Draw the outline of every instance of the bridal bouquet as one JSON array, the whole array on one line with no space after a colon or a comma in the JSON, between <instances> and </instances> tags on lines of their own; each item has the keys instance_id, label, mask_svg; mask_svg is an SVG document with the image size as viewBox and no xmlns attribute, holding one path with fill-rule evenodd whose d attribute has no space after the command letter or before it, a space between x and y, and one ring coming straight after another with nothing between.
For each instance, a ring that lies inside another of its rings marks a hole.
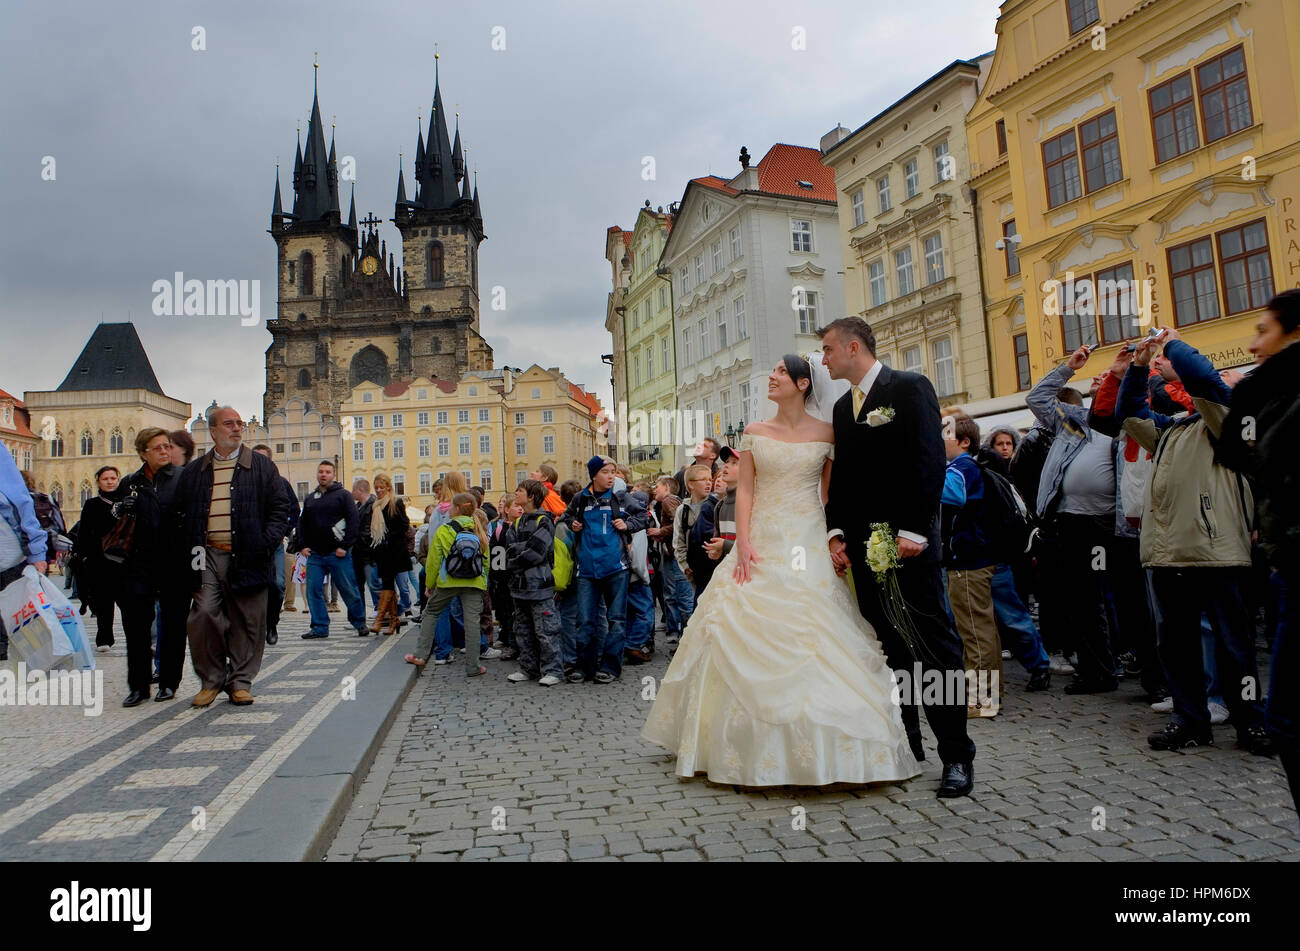
<instances>
[{"instance_id":1,"label":"bridal bouquet","mask_svg":"<svg viewBox=\"0 0 1300 951\"><path fill-rule=\"evenodd\" d=\"M914 657L919 657L922 652L928 653L912 620L911 610L903 596L896 572L901 564L896 533L885 523L871 523L872 534L865 544L867 565L873 573L882 593L881 605L887 619L907 645Z\"/></svg>"}]
</instances>

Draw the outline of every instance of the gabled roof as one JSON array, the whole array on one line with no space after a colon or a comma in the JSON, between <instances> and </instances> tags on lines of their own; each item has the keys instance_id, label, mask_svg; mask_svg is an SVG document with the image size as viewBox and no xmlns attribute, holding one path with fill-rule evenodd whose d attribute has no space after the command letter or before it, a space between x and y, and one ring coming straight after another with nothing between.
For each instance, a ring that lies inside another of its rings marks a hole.
<instances>
[{"instance_id":1,"label":"gabled roof","mask_svg":"<svg viewBox=\"0 0 1300 951\"><path fill-rule=\"evenodd\" d=\"M411 383L402 381L389 383L383 387L383 393L385 397L394 398L401 396L410 388Z\"/></svg>"},{"instance_id":2,"label":"gabled roof","mask_svg":"<svg viewBox=\"0 0 1300 951\"><path fill-rule=\"evenodd\" d=\"M587 408L593 417L601 412L602 408L597 398L593 395L588 393L572 382L568 383L570 397L582 404Z\"/></svg>"},{"instance_id":3,"label":"gabled roof","mask_svg":"<svg viewBox=\"0 0 1300 951\"><path fill-rule=\"evenodd\" d=\"M690 180L701 186L714 189L730 196L734 196L740 193L738 190L731 187L726 179L713 175L710 175Z\"/></svg>"},{"instance_id":4,"label":"gabled roof","mask_svg":"<svg viewBox=\"0 0 1300 951\"><path fill-rule=\"evenodd\" d=\"M36 434L30 429L27 420L27 414L24 401L0 388L0 399L13 402L15 412L12 427L6 426L0 423L0 432L17 436L35 438Z\"/></svg>"},{"instance_id":5,"label":"gabled roof","mask_svg":"<svg viewBox=\"0 0 1300 951\"><path fill-rule=\"evenodd\" d=\"M132 322L98 324L67 376L56 390L63 392L72 391L141 389L165 396Z\"/></svg>"},{"instance_id":6,"label":"gabled roof","mask_svg":"<svg viewBox=\"0 0 1300 951\"><path fill-rule=\"evenodd\" d=\"M819 149L785 144L775 144L757 164L759 190L764 193L830 201L837 201L834 171L823 164ZM799 185L798 181L805 181L813 186L810 190Z\"/></svg>"}]
</instances>

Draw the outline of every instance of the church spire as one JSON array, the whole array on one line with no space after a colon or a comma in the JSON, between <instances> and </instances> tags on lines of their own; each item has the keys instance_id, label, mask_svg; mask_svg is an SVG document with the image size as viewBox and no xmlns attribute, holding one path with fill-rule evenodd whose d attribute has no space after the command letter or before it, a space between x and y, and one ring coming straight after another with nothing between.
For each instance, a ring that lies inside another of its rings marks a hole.
<instances>
[{"instance_id":1,"label":"church spire","mask_svg":"<svg viewBox=\"0 0 1300 951\"><path fill-rule=\"evenodd\" d=\"M318 85L314 77L313 104L307 132L306 146L302 152L300 172L295 187L295 222L309 222L321 220L327 217L331 211L338 212L338 198L334 180L336 175L332 152L326 152L322 121L317 89ZM318 64L314 63L314 68L318 70Z\"/></svg>"},{"instance_id":2,"label":"church spire","mask_svg":"<svg viewBox=\"0 0 1300 951\"><path fill-rule=\"evenodd\" d=\"M419 178L421 207L432 210L448 208L459 199L454 155L448 130L437 71L437 57L435 53L435 88L431 119L425 145L423 174Z\"/></svg>"},{"instance_id":3,"label":"church spire","mask_svg":"<svg viewBox=\"0 0 1300 951\"><path fill-rule=\"evenodd\" d=\"M400 155L399 158L399 178L397 187L396 206L396 212L399 216L405 214L405 208L409 203L407 199L404 182L404 174Z\"/></svg>"},{"instance_id":4,"label":"church spire","mask_svg":"<svg viewBox=\"0 0 1300 951\"><path fill-rule=\"evenodd\" d=\"M357 229L357 222L355 204L355 180L352 184L349 218L347 225L348 229L355 233Z\"/></svg>"},{"instance_id":5,"label":"church spire","mask_svg":"<svg viewBox=\"0 0 1300 951\"><path fill-rule=\"evenodd\" d=\"M462 155L462 150L461 137L459 127L459 113L456 113L456 121L455 140L452 149L452 157L453 167L456 179L459 182L466 174L465 162Z\"/></svg>"}]
</instances>

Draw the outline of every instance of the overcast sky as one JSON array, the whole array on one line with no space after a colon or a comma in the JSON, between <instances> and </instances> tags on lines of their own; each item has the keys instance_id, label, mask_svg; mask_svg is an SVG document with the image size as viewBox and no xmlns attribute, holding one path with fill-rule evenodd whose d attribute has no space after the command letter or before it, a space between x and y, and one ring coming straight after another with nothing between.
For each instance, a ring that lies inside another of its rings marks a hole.
<instances>
[{"instance_id":1,"label":"overcast sky","mask_svg":"<svg viewBox=\"0 0 1300 951\"><path fill-rule=\"evenodd\" d=\"M411 192L418 111L428 123L434 86L433 47L438 42L444 103L460 110L462 136L478 178L487 236L480 257L482 329L500 364L557 366L609 402L608 371L598 359L611 345L603 326L610 271L603 257L606 227L631 225L645 198L658 207L679 199L690 177L735 174L742 144L757 159L776 141L812 146L839 122L853 129L955 59L973 57L995 46L996 0L882 0L650 2L281 2L7 2L0 11L0 181L6 213L0 236L0 388L16 393L57 388L96 323L134 320L165 393L201 408L214 399L260 417L268 332L230 317L159 317L152 315L153 282L181 271L188 278L261 280L263 319L275 314L275 245L267 232L277 158L286 209L291 205L295 127L310 116L313 52L319 51L320 103L327 124L336 115L338 153L356 159L358 214L392 218L399 151ZM490 288L505 287L507 310L490 310ZM657 180L642 180L642 158L654 156ZM55 180L41 180L44 157L54 157ZM396 228L381 228L391 250L400 249ZM206 50L193 50L194 27L203 27ZM806 50L792 49L795 28L804 30Z\"/></svg>"}]
</instances>

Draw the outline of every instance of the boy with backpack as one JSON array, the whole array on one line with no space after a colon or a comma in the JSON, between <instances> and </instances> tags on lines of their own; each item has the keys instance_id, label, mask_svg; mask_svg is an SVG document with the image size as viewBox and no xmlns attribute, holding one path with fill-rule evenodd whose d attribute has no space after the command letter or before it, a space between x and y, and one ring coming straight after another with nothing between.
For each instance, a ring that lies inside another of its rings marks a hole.
<instances>
[{"instance_id":1,"label":"boy with backpack","mask_svg":"<svg viewBox=\"0 0 1300 951\"><path fill-rule=\"evenodd\" d=\"M627 633L624 660L627 664L636 665L648 662L653 652L653 634L655 619L655 603L651 581L649 551L650 546L647 531L644 529L633 534L629 552L629 565L630 571L627 601ZM631 491L628 496L647 511L647 525L649 525L649 495L640 491Z\"/></svg>"},{"instance_id":2,"label":"boy with backpack","mask_svg":"<svg viewBox=\"0 0 1300 951\"><path fill-rule=\"evenodd\" d=\"M576 567L573 560L574 536L569 523L562 517L556 520L555 565L553 571L556 582L556 607L561 619L561 655L566 678L577 669L577 636L579 625L579 617L576 578ZM561 484L558 489L561 499L567 507L582 489L582 484L575 478ZM601 637L605 636L604 615L601 611Z\"/></svg>"},{"instance_id":3,"label":"boy with backpack","mask_svg":"<svg viewBox=\"0 0 1300 951\"><path fill-rule=\"evenodd\" d=\"M993 717L999 712L1002 663L991 586L997 563L984 520L986 491L985 476L971 453L979 444L979 426L967 415L956 411L946 418L943 429L948 464L941 498L943 555L951 611L962 642L967 680L967 708L969 717Z\"/></svg>"},{"instance_id":4,"label":"boy with backpack","mask_svg":"<svg viewBox=\"0 0 1300 951\"><path fill-rule=\"evenodd\" d=\"M506 678L515 683L536 679L544 687L562 683L564 674L560 652L559 617L554 604L554 557L555 527L551 516L543 509L547 490L541 481L530 479L521 483L516 491L515 503L523 509L514 526L506 560L506 570L510 575L510 594L513 600L520 669Z\"/></svg>"},{"instance_id":5,"label":"boy with backpack","mask_svg":"<svg viewBox=\"0 0 1300 951\"><path fill-rule=\"evenodd\" d=\"M695 590L691 612L712 575L715 563L709 558L704 548L704 542L713 536L712 505L714 498L711 494L713 476L709 465L692 465L685 469L683 476L690 496L678 507L674 520L673 544L677 563Z\"/></svg>"},{"instance_id":6,"label":"boy with backpack","mask_svg":"<svg viewBox=\"0 0 1300 951\"><path fill-rule=\"evenodd\" d=\"M645 509L625 491L613 488L617 470L613 459L594 455L587 464L591 482L570 503L563 517L573 532L580 621L577 649L577 668L566 677L570 682L593 681L599 684L609 684L621 676L626 622L630 537L646 527ZM604 603L609 630L603 638L597 630L599 606Z\"/></svg>"},{"instance_id":7,"label":"boy with backpack","mask_svg":"<svg viewBox=\"0 0 1300 951\"><path fill-rule=\"evenodd\" d=\"M425 666L433 648L438 620L458 595L465 613L467 632L479 629L483 607L483 592L487 589L489 545L485 526L479 526L475 520L476 499L471 493L458 493L451 501L452 518L437 529L430 544L426 565L427 603L423 613L416 653L405 655L405 661L419 667ZM479 663L480 638L471 634L466 640L467 677L481 676L487 672ZM443 665L451 660L449 655L434 662Z\"/></svg>"}]
</instances>

